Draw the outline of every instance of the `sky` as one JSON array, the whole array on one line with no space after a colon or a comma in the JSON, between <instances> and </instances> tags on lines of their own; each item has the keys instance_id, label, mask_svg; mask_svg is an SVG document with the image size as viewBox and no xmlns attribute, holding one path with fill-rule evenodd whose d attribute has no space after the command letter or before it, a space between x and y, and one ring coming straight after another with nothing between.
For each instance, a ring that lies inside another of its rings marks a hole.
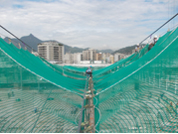
<instances>
[{"instance_id":1,"label":"sky","mask_svg":"<svg viewBox=\"0 0 178 134\"><path fill-rule=\"evenodd\" d=\"M129 46L136 44L140 42L174 15L178 12L178 0L0 0L0 24L20 38L20 37L25 36L32 34L38 38L42 40L56 40L64 44L74 47L101 49L109 49L116 50L124 47ZM163 35L170 27L170 29L178 25L178 16L174 20L157 33L155 34ZM7 33L1 29L0 30L0 35L5 36L12 37Z\"/></svg>"}]
</instances>

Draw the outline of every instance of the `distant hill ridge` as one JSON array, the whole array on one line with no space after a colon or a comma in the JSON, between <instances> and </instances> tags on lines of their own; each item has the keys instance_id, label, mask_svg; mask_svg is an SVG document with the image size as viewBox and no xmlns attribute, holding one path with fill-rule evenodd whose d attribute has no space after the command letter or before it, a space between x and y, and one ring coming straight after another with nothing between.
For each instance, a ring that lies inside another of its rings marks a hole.
<instances>
[{"instance_id":1,"label":"distant hill ridge","mask_svg":"<svg viewBox=\"0 0 178 134\"><path fill-rule=\"evenodd\" d=\"M31 47L35 50L37 51L37 45L40 43L45 42L47 41L43 41L39 39L32 34L29 34L31 35L21 37L20 39ZM110 49L99 50L95 50L99 53L100 52L104 53L108 53L115 54L116 53L131 54L133 49L134 49L136 45L132 45L134 46L130 46L123 48L122 48L118 50L114 51ZM55 42L57 42L64 45L64 52L67 53L76 53L84 51L84 50L88 50L90 48L85 48L73 47L66 45L57 41ZM24 44L23 44L18 40L14 38L12 38L11 41L16 47L19 47L18 43L19 45L19 42L21 46L24 50L25 46ZM9 42L9 38L8 39L7 37L3 39L7 42ZM56 41L54 40L46 40L49 41Z\"/></svg>"},{"instance_id":2,"label":"distant hill ridge","mask_svg":"<svg viewBox=\"0 0 178 134\"><path fill-rule=\"evenodd\" d=\"M45 42L47 41L43 41L39 39L32 34L29 34L31 35L21 37L20 39L35 50L37 51L37 45L40 43ZM88 49L90 48L85 48L73 47L66 45L57 41L55 42L57 42L64 45L64 52L67 53L76 53L81 52ZM25 46L24 44L23 44L18 40L14 38L12 38L11 41L16 47L19 47L18 43L19 45L19 42L21 46L24 50ZM97 50L97 52L110 53L111 53L114 51L110 49L106 49L104 50ZM6 37L3 39L7 42L9 42L9 38L7 37ZM49 41L56 41L54 40L46 40Z\"/></svg>"},{"instance_id":3,"label":"distant hill ridge","mask_svg":"<svg viewBox=\"0 0 178 134\"><path fill-rule=\"evenodd\" d=\"M118 53L122 53L127 55L132 54L132 50L134 50L137 45L136 44L134 45L125 47L120 49L113 52L112 54ZM142 44L143 47L147 45L146 44Z\"/></svg>"},{"instance_id":4,"label":"distant hill ridge","mask_svg":"<svg viewBox=\"0 0 178 134\"><path fill-rule=\"evenodd\" d=\"M133 49L135 49L136 45L132 45L134 46L127 46L129 47L122 48L113 52L113 54L117 53L130 54L131 54Z\"/></svg>"}]
</instances>

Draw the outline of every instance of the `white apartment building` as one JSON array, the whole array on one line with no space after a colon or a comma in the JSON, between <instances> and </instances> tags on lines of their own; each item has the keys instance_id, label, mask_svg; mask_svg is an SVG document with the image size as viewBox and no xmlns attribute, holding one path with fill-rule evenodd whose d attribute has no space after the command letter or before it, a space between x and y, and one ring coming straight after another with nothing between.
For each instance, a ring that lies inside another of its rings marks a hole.
<instances>
[{"instance_id":1,"label":"white apartment building","mask_svg":"<svg viewBox=\"0 0 178 134\"><path fill-rule=\"evenodd\" d=\"M69 64L79 64L81 62L82 58L82 53L76 53L72 54L70 53L66 53L64 56L64 63Z\"/></svg>"},{"instance_id":2,"label":"white apartment building","mask_svg":"<svg viewBox=\"0 0 178 134\"><path fill-rule=\"evenodd\" d=\"M112 54L108 53L103 53L102 56L103 63L111 63L110 56Z\"/></svg>"},{"instance_id":3,"label":"white apartment building","mask_svg":"<svg viewBox=\"0 0 178 134\"><path fill-rule=\"evenodd\" d=\"M82 53L74 53L74 62L75 64L79 64L81 62L82 58Z\"/></svg>"},{"instance_id":4,"label":"white apartment building","mask_svg":"<svg viewBox=\"0 0 178 134\"><path fill-rule=\"evenodd\" d=\"M64 56L64 63L69 64L73 64L74 62L74 55L70 53L66 53Z\"/></svg>"},{"instance_id":5,"label":"white apartment building","mask_svg":"<svg viewBox=\"0 0 178 134\"><path fill-rule=\"evenodd\" d=\"M53 62L59 63L63 63L64 59L64 46L58 43L59 42L51 41L47 41L49 42L45 42L38 44L38 52L40 56L48 61Z\"/></svg>"},{"instance_id":6,"label":"white apartment building","mask_svg":"<svg viewBox=\"0 0 178 134\"><path fill-rule=\"evenodd\" d=\"M114 56L114 62L116 62L120 60L125 58L125 54L119 53L115 53Z\"/></svg>"}]
</instances>

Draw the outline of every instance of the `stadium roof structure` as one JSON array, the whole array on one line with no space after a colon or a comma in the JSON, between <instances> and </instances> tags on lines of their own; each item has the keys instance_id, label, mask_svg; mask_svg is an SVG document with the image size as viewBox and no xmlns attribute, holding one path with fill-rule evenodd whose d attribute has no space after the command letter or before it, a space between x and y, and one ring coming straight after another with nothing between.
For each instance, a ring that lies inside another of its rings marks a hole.
<instances>
[{"instance_id":1,"label":"stadium roof structure","mask_svg":"<svg viewBox=\"0 0 178 134\"><path fill-rule=\"evenodd\" d=\"M177 52L178 48L178 27L161 36L153 48L148 51L148 44L138 52L109 66L102 68L93 67L93 75L92 84L89 83L85 73L86 67L58 66L50 63L41 57L35 56L26 50L20 49L11 44L6 43L3 39L0 39L0 132L4 133L8 132L18 133L41 132L77 132L78 127L81 127L80 118L82 112L83 114L82 121L86 123L85 121L87 117L85 115L88 111L84 101L84 106L83 108L82 103L85 98L86 90L89 88L94 91L93 102L95 115L94 116L95 123L94 127L96 132L102 132L132 133L143 132L141 133L171 132L178 133L178 56ZM86 130L85 125L82 131Z\"/></svg>"}]
</instances>

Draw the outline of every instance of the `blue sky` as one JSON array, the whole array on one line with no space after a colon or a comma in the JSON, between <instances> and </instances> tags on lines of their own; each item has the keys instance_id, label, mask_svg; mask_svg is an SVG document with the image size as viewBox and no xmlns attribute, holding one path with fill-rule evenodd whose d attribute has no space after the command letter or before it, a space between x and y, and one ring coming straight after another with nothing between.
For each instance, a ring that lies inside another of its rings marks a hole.
<instances>
[{"instance_id":1,"label":"blue sky","mask_svg":"<svg viewBox=\"0 0 178 134\"><path fill-rule=\"evenodd\" d=\"M118 49L127 46L133 45L138 43L142 40L161 25L178 12L178 0L0 0L0 24L15 34L19 37L25 36L31 33L42 40L51 40L53 39L63 43L71 46L75 46L84 48L88 47L100 49ZM178 24L178 19L174 19L172 22L159 32L157 34L162 34L166 32L168 28L171 28ZM10 36L1 29L0 30L0 34L6 35Z\"/></svg>"}]
</instances>

